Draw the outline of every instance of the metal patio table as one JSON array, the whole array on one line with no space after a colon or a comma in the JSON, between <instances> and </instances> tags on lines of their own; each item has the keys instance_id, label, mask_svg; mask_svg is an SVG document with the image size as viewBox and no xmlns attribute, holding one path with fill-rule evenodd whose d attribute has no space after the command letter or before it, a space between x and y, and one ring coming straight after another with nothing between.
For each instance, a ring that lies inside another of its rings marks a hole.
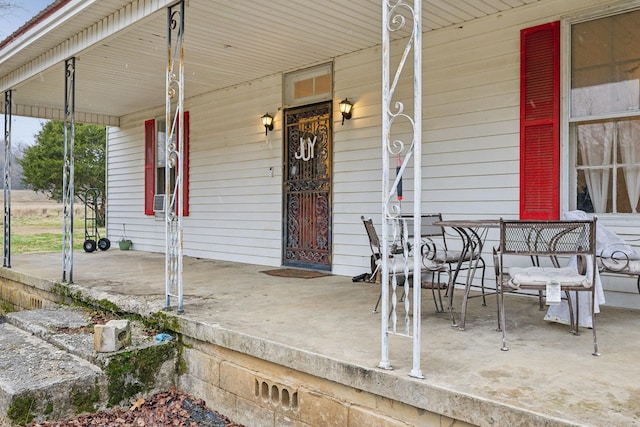
<instances>
[{"instance_id":1,"label":"metal patio table","mask_svg":"<svg viewBox=\"0 0 640 427\"><path fill-rule=\"evenodd\" d=\"M451 272L447 292L449 299L449 308L451 315L452 325L458 327L461 331L465 329L467 303L474 276L479 262L482 256L483 249L489 229L494 228L499 228L500 224L500 219L479 219L477 220L445 220L434 223L434 225L444 227L449 227L455 230L462 240L463 245L462 250L462 255L455 268ZM470 262L469 270L467 274L461 312L460 324L456 323L453 311L453 296L455 283L462 266L466 262ZM484 283L482 283L482 297L487 296L484 292Z\"/></svg>"}]
</instances>

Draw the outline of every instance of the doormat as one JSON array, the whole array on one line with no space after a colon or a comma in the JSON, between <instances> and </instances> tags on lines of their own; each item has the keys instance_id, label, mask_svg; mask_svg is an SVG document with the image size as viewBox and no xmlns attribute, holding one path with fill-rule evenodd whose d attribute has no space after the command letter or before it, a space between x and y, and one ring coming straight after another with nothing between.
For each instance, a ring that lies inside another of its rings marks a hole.
<instances>
[{"instance_id":1,"label":"doormat","mask_svg":"<svg viewBox=\"0 0 640 427\"><path fill-rule=\"evenodd\" d=\"M319 277L330 276L330 274L322 272L310 270L305 270L289 268L280 268L282 269L266 270L260 272L273 276L292 278L299 278L306 279Z\"/></svg>"}]
</instances>

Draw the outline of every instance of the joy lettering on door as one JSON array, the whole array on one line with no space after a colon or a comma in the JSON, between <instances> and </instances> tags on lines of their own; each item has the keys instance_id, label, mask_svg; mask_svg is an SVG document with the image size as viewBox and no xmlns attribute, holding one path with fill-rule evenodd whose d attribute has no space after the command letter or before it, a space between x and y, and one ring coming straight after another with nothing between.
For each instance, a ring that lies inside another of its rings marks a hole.
<instances>
[{"instance_id":1,"label":"joy lettering on door","mask_svg":"<svg viewBox=\"0 0 640 427\"><path fill-rule=\"evenodd\" d=\"M313 136L313 141L310 137L304 138L300 138L300 151L295 153L295 158L299 160L301 159L306 162L315 157L314 147L315 147L317 136Z\"/></svg>"}]
</instances>

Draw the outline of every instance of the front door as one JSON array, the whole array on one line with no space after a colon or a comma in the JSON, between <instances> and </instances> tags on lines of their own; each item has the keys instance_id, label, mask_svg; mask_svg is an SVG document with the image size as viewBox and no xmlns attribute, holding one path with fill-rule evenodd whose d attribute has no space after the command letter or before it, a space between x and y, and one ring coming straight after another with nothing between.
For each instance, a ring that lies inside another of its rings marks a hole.
<instances>
[{"instance_id":1,"label":"front door","mask_svg":"<svg viewBox=\"0 0 640 427\"><path fill-rule=\"evenodd\" d=\"M331 216L331 197L332 133L331 124L332 102L318 104L285 110L285 143L283 183L284 210L283 265L325 270L331 270L332 249Z\"/></svg>"}]
</instances>

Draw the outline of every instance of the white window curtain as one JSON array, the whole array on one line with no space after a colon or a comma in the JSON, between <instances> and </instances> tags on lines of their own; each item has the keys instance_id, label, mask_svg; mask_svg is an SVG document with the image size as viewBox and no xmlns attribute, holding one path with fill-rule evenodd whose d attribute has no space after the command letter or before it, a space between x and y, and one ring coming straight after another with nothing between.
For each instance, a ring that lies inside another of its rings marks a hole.
<instances>
[{"instance_id":1,"label":"white window curtain","mask_svg":"<svg viewBox=\"0 0 640 427\"><path fill-rule=\"evenodd\" d=\"M607 122L605 123L583 124L578 126L578 146L585 166L588 166L584 170L587 185L595 213L605 213L608 195L609 180L611 171L611 166L613 139L613 123Z\"/></svg>"},{"instance_id":2,"label":"white window curtain","mask_svg":"<svg viewBox=\"0 0 640 427\"><path fill-rule=\"evenodd\" d=\"M629 201L633 213L637 213L637 207L640 196L640 121L636 120L622 121L618 122L618 142L620 149L621 159L625 166L623 168Z\"/></svg>"}]
</instances>

